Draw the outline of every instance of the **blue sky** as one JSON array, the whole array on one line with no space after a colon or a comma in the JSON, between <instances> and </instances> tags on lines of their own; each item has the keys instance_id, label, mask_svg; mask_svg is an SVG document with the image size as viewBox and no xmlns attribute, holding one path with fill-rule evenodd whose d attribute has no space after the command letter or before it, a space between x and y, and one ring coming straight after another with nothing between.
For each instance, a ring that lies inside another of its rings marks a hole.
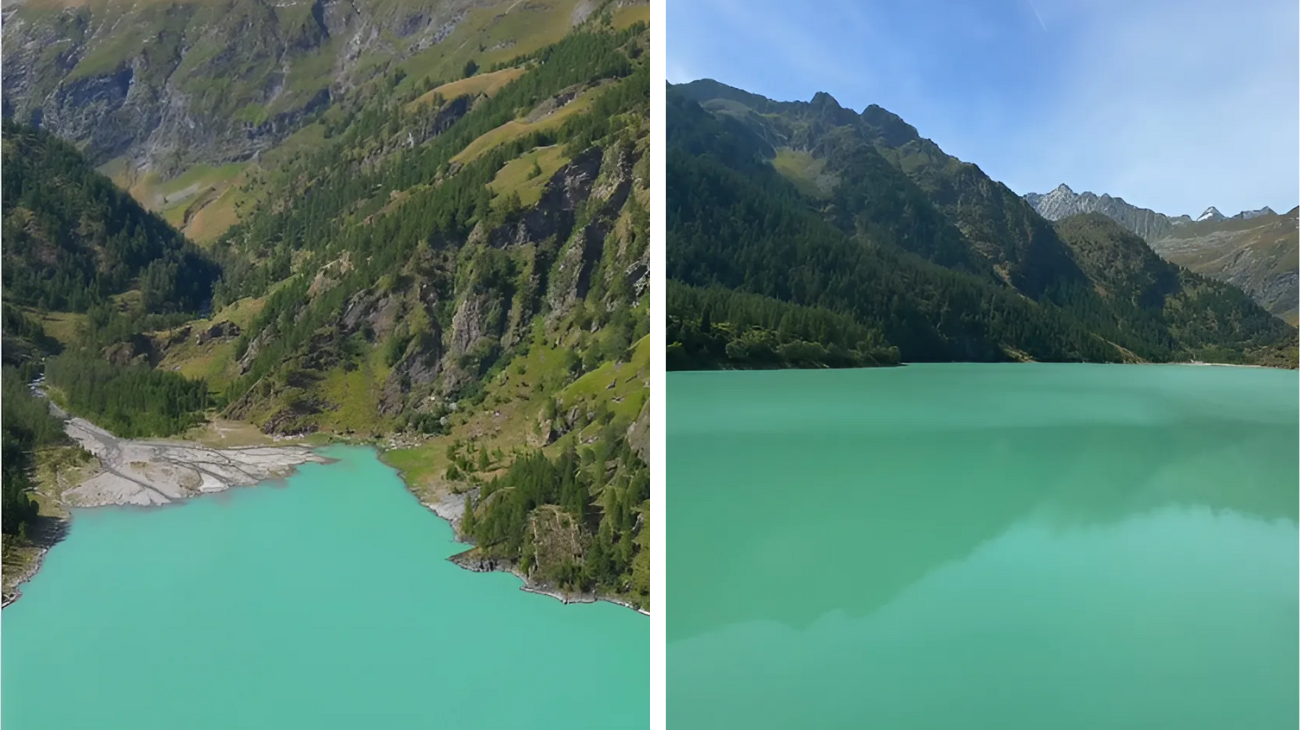
<instances>
[{"instance_id":1,"label":"blue sky","mask_svg":"<svg viewBox=\"0 0 1300 730\"><path fill-rule=\"evenodd\" d=\"M973 163L1017 192L1047 192L1063 181L1079 192L1107 193L1166 214L1195 216L1212 204L1227 215L1267 205L1282 213L1300 203L1300 8L1295 0L885 0L667 0L667 75L673 84L708 77L779 100L808 100L821 89L857 111L874 102L898 114L951 154Z\"/></svg>"}]
</instances>

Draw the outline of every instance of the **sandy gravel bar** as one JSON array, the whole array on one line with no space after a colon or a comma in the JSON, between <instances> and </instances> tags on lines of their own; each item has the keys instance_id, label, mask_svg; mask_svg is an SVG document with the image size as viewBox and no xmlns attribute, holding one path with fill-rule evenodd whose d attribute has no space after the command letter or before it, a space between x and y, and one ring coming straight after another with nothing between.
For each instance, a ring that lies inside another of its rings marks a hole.
<instances>
[{"instance_id":1,"label":"sandy gravel bar","mask_svg":"<svg viewBox=\"0 0 1300 730\"><path fill-rule=\"evenodd\" d=\"M326 459L301 446L214 449L195 444L166 441L123 440L81 418L73 418L65 422L65 432L99 460L103 469L102 473L63 493L63 500L71 506L82 507L129 504L136 505L159 505L202 494L222 491L232 487L252 485L268 479L287 476L299 465L310 462L324 463Z\"/></svg>"}]
</instances>

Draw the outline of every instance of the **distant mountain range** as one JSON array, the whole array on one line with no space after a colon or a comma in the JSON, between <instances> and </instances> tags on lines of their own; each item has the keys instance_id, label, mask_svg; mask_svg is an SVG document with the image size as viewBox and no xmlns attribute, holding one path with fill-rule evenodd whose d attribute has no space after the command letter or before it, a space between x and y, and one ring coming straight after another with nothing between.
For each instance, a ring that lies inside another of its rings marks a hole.
<instances>
[{"instance_id":1,"label":"distant mountain range","mask_svg":"<svg viewBox=\"0 0 1300 730\"><path fill-rule=\"evenodd\" d=\"M1295 325L1297 321L1297 303L1300 298L1300 231L1297 227L1297 208L1281 216L1267 206L1226 217L1213 205L1194 220L1188 215L1171 216L1135 206L1118 197L1090 192L1076 193L1063 183L1047 194L1030 193L1023 196L1041 216L1053 221L1083 213L1101 213L1141 237L1162 257L1197 272L1239 287L1272 313Z\"/></svg>"}]
</instances>

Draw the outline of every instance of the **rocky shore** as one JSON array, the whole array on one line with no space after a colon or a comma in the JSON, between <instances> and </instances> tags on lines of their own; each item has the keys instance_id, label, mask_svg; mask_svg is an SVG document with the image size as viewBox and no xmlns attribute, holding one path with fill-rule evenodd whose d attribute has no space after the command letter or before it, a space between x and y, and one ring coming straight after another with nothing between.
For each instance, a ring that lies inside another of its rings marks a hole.
<instances>
[{"instance_id":1,"label":"rocky shore","mask_svg":"<svg viewBox=\"0 0 1300 730\"><path fill-rule=\"evenodd\" d=\"M566 604L584 604L604 601L634 610L648 616L649 612L619 598L595 593L586 593L566 591L550 584L537 581L521 571L515 561L498 558L482 556L476 547L448 557L449 561L464 569L474 572L506 572L516 576L523 582L521 589L526 592L552 597ZM441 517L445 511L449 513L454 509L447 505L434 506L426 504L429 508ZM455 520L445 517L455 526L463 513L464 495L453 495L460 497L459 508Z\"/></svg>"}]
</instances>

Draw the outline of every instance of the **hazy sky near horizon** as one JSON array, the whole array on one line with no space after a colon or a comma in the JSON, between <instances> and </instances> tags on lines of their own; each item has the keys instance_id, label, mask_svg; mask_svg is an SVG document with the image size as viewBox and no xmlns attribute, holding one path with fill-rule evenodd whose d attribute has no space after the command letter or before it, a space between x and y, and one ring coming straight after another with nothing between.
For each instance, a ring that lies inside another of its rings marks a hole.
<instances>
[{"instance_id":1,"label":"hazy sky near horizon","mask_svg":"<svg viewBox=\"0 0 1300 730\"><path fill-rule=\"evenodd\" d=\"M667 75L673 84L707 77L778 100L809 100L816 91L827 91L844 106L860 111L872 102L898 114L949 153L974 164L1018 193L1047 192L1064 182L1077 192L1107 193L1169 215L1198 215L1212 204L1226 215L1267 205L1281 214L1300 203L1300 8L1293 0L950 0L667 0Z\"/></svg>"}]
</instances>

